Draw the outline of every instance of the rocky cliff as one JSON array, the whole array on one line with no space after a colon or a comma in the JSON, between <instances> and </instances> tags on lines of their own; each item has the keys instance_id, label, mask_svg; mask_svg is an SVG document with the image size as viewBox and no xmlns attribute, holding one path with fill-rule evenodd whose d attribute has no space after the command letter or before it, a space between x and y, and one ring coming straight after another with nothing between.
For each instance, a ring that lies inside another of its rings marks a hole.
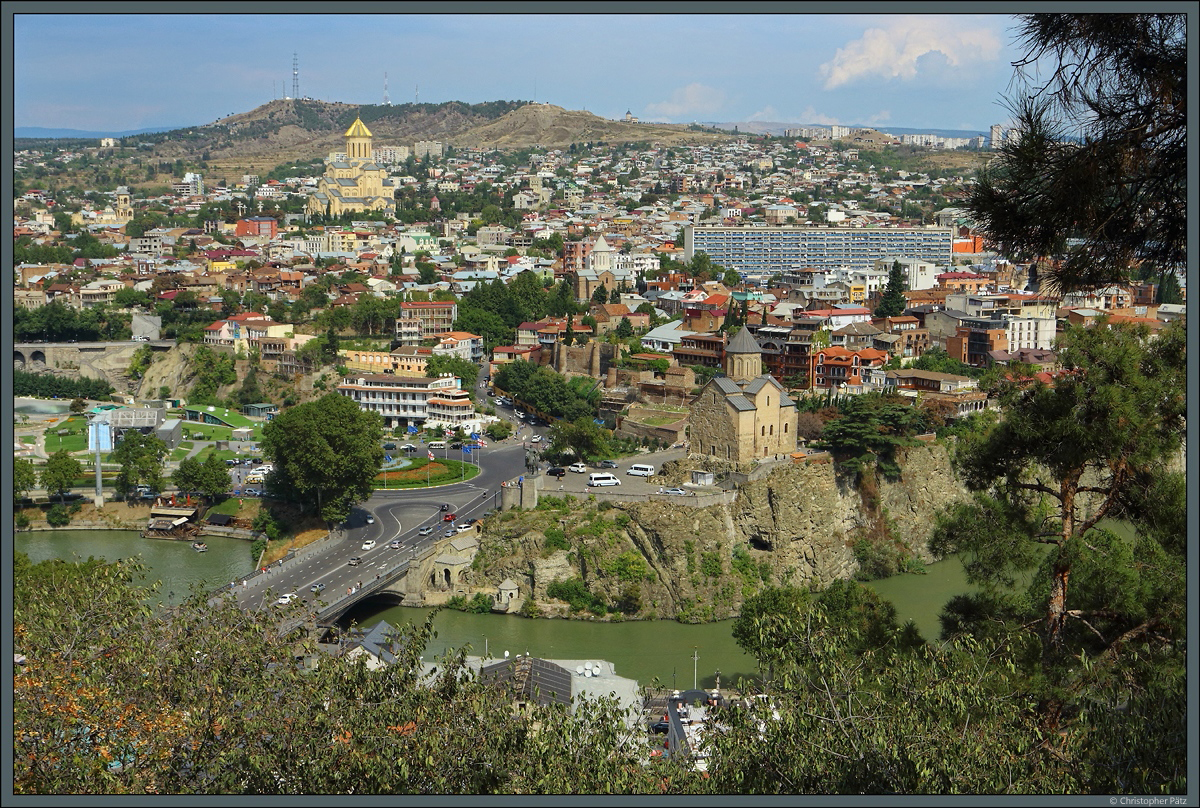
<instances>
[{"instance_id":1,"label":"rocky cliff","mask_svg":"<svg viewBox=\"0 0 1200 808\"><path fill-rule=\"evenodd\" d=\"M861 483L837 472L832 464L784 465L741 485L733 504L696 507L664 501L619 503L544 499L536 511L509 511L489 520L481 539L480 552L472 573L475 586L495 585L510 577L549 614L567 614L566 605L546 594L549 584L579 576L592 594L631 617L708 621L737 615L743 601L767 584L821 585L858 574L864 544L885 544L888 551L930 562L927 544L937 509L968 494L953 471L946 445L927 444L908 450L902 459L902 476L894 482L871 477Z\"/></svg>"}]
</instances>

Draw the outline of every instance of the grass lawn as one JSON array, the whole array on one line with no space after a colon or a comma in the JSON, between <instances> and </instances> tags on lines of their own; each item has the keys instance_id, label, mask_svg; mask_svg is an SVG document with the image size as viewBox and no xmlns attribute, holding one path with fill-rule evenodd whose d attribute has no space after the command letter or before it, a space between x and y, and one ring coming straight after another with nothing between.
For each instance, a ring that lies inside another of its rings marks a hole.
<instances>
[{"instance_id":1,"label":"grass lawn","mask_svg":"<svg viewBox=\"0 0 1200 808\"><path fill-rule=\"evenodd\" d=\"M682 414L677 415L663 416L651 416L640 421L640 423L650 426L663 426L676 423L686 417Z\"/></svg>"},{"instance_id":2,"label":"grass lawn","mask_svg":"<svg viewBox=\"0 0 1200 808\"><path fill-rule=\"evenodd\" d=\"M230 427L192 422L188 422L183 425L182 431L193 440L230 440L232 430Z\"/></svg>"},{"instance_id":3,"label":"grass lawn","mask_svg":"<svg viewBox=\"0 0 1200 808\"><path fill-rule=\"evenodd\" d=\"M175 462L178 462L186 458L188 454L194 446L193 442L189 441L182 441L175 450L171 450L170 459Z\"/></svg>"},{"instance_id":4,"label":"grass lawn","mask_svg":"<svg viewBox=\"0 0 1200 808\"><path fill-rule=\"evenodd\" d=\"M83 451L87 450L87 423L85 418L72 416L56 427L46 430L45 434L45 444L47 452L51 454L63 449L69 452ZM64 429L69 430L75 434L59 437L58 432Z\"/></svg>"},{"instance_id":5,"label":"grass lawn","mask_svg":"<svg viewBox=\"0 0 1200 808\"><path fill-rule=\"evenodd\" d=\"M20 441L24 444L35 444L37 440L35 436L22 436Z\"/></svg>"},{"instance_id":6,"label":"grass lawn","mask_svg":"<svg viewBox=\"0 0 1200 808\"><path fill-rule=\"evenodd\" d=\"M231 516L236 516L241 506L239 498L231 496L209 509L209 514L223 514Z\"/></svg>"}]
</instances>

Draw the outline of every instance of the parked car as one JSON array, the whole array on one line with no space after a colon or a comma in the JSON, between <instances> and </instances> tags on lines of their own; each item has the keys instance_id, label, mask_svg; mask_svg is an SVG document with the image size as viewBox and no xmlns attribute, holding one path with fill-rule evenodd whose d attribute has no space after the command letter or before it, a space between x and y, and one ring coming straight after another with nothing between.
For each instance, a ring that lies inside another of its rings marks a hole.
<instances>
[{"instance_id":1,"label":"parked car","mask_svg":"<svg viewBox=\"0 0 1200 808\"><path fill-rule=\"evenodd\" d=\"M670 488L660 489L658 493L662 494L680 496L686 496L687 492L683 489L674 487Z\"/></svg>"},{"instance_id":2,"label":"parked car","mask_svg":"<svg viewBox=\"0 0 1200 808\"><path fill-rule=\"evenodd\" d=\"M418 531L420 536L425 536L429 535L434 531L434 527L430 526L425 526L427 527L423 527Z\"/></svg>"},{"instance_id":3,"label":"parked car","mask_svg":"<svg viewBox=\"0 0 1200 808\"><path fill-rule=\"evenodd\" d=\"M384 443L382 448L386 450L395 450L398 445L393 442L387 442L389 443Z\"/></svg>"},{"instance_id":4,"label":"parked car","mask_svg":"<svg viewBox=\"0 0 1200 808\"><path fill-rule=\"evenodd\" d=\"M362 551L368 551L373 549L376 545L375 540L368 540L364 541L361 547Z\"/></svg>"},{"instance_id":5,"label":"parked car","mask_svg":"<svg viewBox=\"0 0 1200 808\"><path fill-rule=\"evenodd\" d=\"M402 543L400 539L396 539L391 541L389 545L389 549L399 549L402 547Z\"/></svg>"},{"instance_id":6,"label":"parked car","mask_svg":"<svg viewBox=\"0 0 1200 808\"><path fill-rule=\"evenodd\" d=\"M550 476L561 478L565 476L566 470L561 467L553 467L548 470L547 473Z\"/></svg>"},{"instance_id":7,"label":"parked car","mask_svg":"<svg viewBox=\"0 0 1200 808\"><path fill-rule=\"evenodd\" d=\"M319 582L314 584L310 587L310 591L314 593L318 593L322 592L325 588L325 584Z\"/></svg>"},{"instance_id":8,"label":"parked car","mask_svg":"<svg viewBox=\"0 0 1200 808\"><path fill-rule=\"evenodd\" d=\"M453 522L456 518L456 514L452 512L444 514L443 521L448 522Z\"/></svg>"},{"instance_id":9,"label":"parked car","mask_svg":"<svg viewBox=\"0 0 1200 808\"><path fill-rule=\"evenodd\" d=\"M650 732L656 734L666 734L669 730L669 723L666 721L658 721L650 726Z\"/></svg>"},{"instance_id":10,"label":"parked car","mask_svg":"<svg viewBox=\"0 0 1200 808\"><path fill-rule=\"evenodd\" d=\"M602 460L599 465L600 468L614 469L618 468L618 464L612 460Z\"/></svg>"},{"instance_id":11,"label":"parked car","mask_svg":"<svg viewBox=\"0 0 1200 808\"><path fill-rule=\"evenodd\" d=\"M588 470L586 465L580 461L569 466L569 471L577 473L587 473Z\"/></svg>"},{"instance_id":12,"label":"parked car","mask_svg":"<svg viewBox=\"0 0 1200 808\"><path fill-rule=\"evenodd\" d=\"M357 566L361 564L363 558L355 556L357 557L351 557L348 562L349 566Z\"/></svg>"},{"instance_id":13,"label":"parked car","mask_svg":"<svg viewBox=\"0 0 1200 808\"><path fill-rule=\"evenodd\" d=\"M288 605L298 598L297 597L296 593L290 593L279 596L275 603L281 606Z\"/></svg>"}]
</instances>

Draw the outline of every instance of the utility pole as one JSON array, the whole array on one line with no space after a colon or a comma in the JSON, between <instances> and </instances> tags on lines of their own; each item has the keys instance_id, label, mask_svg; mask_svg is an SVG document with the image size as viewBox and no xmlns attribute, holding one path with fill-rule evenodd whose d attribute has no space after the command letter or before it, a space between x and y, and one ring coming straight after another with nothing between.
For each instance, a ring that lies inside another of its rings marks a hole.
<instances>
[{"instance_id":1,"label":"utility pole","mask_svg":"<svg viewBox=\"0 0 1200 808\"><path fill-rule=\"evenodd\" d=\"M694 684L693 689L698 689L697 664L698 666L698 646L694 646L694 653L693 657L694 667Z\"/></svg>"}]
</instances>

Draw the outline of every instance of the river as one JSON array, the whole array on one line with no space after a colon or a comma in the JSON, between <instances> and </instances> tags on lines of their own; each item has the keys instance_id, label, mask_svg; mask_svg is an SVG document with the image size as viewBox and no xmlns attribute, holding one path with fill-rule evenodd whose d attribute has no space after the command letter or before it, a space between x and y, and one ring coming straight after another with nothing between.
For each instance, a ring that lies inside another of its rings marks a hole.
<instances>
[{"instance_id":1,"label":"river","mask_svg":"<svg viewBox=\"0 0 1200 808\"><path fill-rule=\"evenodd\" d=\"M694 626L667 620L611 623L558 620L533 620L507 615L478 615L444 609L435 620L436 637L431 640L425 655L426 660L469 644L476 655L487 651L494 657L522 653L553 659L605 659L614 663L617 673L648 685L656 677L661 685L684 689L694 686L713 687L719 670L723 686L736 684L737 678L757 675L757 663L737 646L731 635L732 620ZM178 604L194 585L207 591L248 574L253 568L247 541L214 536L204 537L210 551L196 554L187 542L143 539L134 531L67 531L24 532L16 536L15 549L27 554L34 563L48 559L83 560L90 556L112 560L140 555L148 568L149 581L162 580L160 599L169 604ZM901 623L911 618L926 639L936 639L940 631L937 614L950 597L970 590L957 558L929 565L926 575L902 575L868 584L896 606ZM394 608L370 608L348 616L366 627L385 619L394 625L424 620L432 609Z\"/></svg>"}]
</instances>

